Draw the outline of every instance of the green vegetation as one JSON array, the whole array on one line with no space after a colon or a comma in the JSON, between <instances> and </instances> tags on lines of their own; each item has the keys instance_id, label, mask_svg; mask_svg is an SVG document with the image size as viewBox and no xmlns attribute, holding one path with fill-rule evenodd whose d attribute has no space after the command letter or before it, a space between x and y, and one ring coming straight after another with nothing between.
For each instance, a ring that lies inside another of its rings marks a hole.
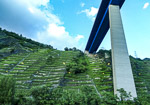
<instances>
[{"instance_id":1,"label":"green vegetation","mask_svg":"<svg viewBox=\"0 0 150 105\"><path fill-rule=\"evenodd\" d=\"M80 51L79 55L73 58L72 62L69 63L66 67L66 71L70 74L75 74L82 73L86 72L89 68L89 66L87 58L82 51L81 53Z\"/></svg>"},{"instance_id":2,"label":"green vegetation","mask_svg":"<svg viewBox=\"0 0 150 105\"><path fill-rule=\"evenodd\" d=\"M66 90L62 87L59 87L55 88L51 86L50 87L44 86L33 87L30 91L28 97L25 93L25 91L23 91L20 93L15 94L15 81L13 81L13 78L7 77L3 77L1 80L0 84L1 88L0 87L1 91L0 95L1 95L0 99L0 103L3 105L9 105L7 104L14 105L60 105L58 104L65 105L109 105L107 104L116 105L148 105L150 101L149 100L150 96L139 97L138 99L131 100L131 96L128 92L127 94L123 89L118 90L120 93L120 97L115 96L107 93L108 94L105 94L101 97L98 96L95 91L93 87L87 86L81 86L79 89L79 91L75 90ZM4 88L5 86L5 90ZM4 82L6 83L3 83Z\"/></svg>"},{"instance_id":3,"label":"green vegetation","mask_svg":"<svg viewBox=\"0 0 150 105\"><path fill-rule=\"evenodd\" d=\"M132 68L135 81L136 87L136 88L138 95L139 95L144 92L146 93L144 94L150 94L150 60L148 59L140 60L142 59L130 57Z\"/></svg>"},{"instance_id":4,"label":"green vegetation","mask_svg":"<svg viewBox=\"0 0 150 105\"><path fill-rule=\"evenodd\" d=\"M65 47L64 50L67 51L81 51L75 47L71 48Z\"/></svg>"},{"instance_id":5,"label":"green vegetation","mask_svg":"<svg viewBox=\"0 0 150 105\"><path fill-rule=\"evenodd\" d=\"M4 105L9 104L11 104L9 105L14 104L14 100L15 88L15 82L14 78L7 76L9 77L5 77L5 76L1 78L0 81L0 103L2 104L6 104Z\"/></svg>"},{"instance_id":6,"label":"green vegetation","mask_svg":"<svg viewBox=\"0 0 150 105\"><path fill-rule=\"evenodd\" d=\"M81 51L76 48L65 48L65 51L61 51L53 49L50 45L45 45L26 38L21 35L16 34L12 32L9 32L0 28L0 105L149 105L150 103L150 77L150 59L147 58L143 60L136 58L130 57L138 96L136 99L132 99L130 93L126 93L123 89L118 90L120 93L120 97L114 96L113 90L113 86L111 60L111 52L106 50L100 50L97 54L93 55L86 55Z\"/></svg>"},{"instance_id":7,"label":"green vegetation","mask_svg":"<svg viewBox=\"0 0 150 105\"><path fill-rule=\"evenodd\" d=\"M139 58L135 58L131 56L130 55L130 59L133 72L136 88L138 96L138 97L137 101L135 98L135 101L136 105L146 105L150 104L150 101L148 99L150 95L149 96L150 90L150 77L149 79L150 75L150 59L148 58L146 58L142 60ZM102 59L103 59L103 61L108 65L106 66L111 68L111 51L105 50L101 50L97 53L99 58Z\"/></svg>"},{"instance_id":8,"label":"green vegetation","mask_svg":"<svg viewBox=\"0 0 150 105\"><path fill-rule=\"evenodd\" d=\"M95 55L94 55L91 57L89 57L90 64L90 68L88 72L89 75L93 81L93 83L96 87L98 91L102 96L106 94L111 94L111 95L115 94L113 92L113 85L112 74L111 63L110 56L110 52L106 50L103 51L103 50L98 51L102 53L99 53ZM106 55L107 57L107 58L105 57Z\"/></svg>"},{"instance_id":9,"label":"green vegetation","mask_svg":"<svg viewBox=\"0 0 150 105\"><path fill-rule=\"evenodd\" d=\"M47 48L52 49L52 46L43 44L32 40L22 36L23 35L19 35L13 32L10 32L4 29L3 31L0 27L0 59L4 57L6 57L12 54L23 53L33 52L38 50L40 48Z\"/></svg>"}]
</instances>

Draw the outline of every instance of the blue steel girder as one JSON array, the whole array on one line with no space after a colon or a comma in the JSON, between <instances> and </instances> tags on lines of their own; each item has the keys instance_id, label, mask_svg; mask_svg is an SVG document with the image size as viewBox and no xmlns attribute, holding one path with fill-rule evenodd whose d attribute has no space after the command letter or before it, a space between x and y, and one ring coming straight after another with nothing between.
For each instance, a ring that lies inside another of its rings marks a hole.
<instances>
[{"instance_id":1,"label":"blue steel girder","mask_svg":"<svg viewBox=\"0 0 150 105\"><path fill-rule=\"evenodd\" d=\"M109 5L119 5L120 7L120 9L125 1L126 0L124 0L102 0L101 3L98 13L93 26L88 42L86 46L86 49L85 50L90 52L88 53L92 53L97 51L97 50L104 38L109 29L109 16L108 11Z\"/></svg>"}]
</instances>

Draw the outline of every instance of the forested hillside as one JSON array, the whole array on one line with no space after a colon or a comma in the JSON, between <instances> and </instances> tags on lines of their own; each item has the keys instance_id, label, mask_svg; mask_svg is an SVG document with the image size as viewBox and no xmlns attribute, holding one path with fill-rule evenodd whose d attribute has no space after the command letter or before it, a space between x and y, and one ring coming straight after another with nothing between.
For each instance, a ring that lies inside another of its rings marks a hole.
<instances>
[{"instance_id":1,"label":"forested hillside","mask_svg":"<svg viewBox=\"0 0 150 105\"><path fill-rule=\"evenodd\" d=\"M4 29L3 31L0 27L0 58L8 56L12 54L22 53L35 51L36 50L39 48L52 48L52 46L43 44L32 40L22 36L23 35L19 35L13 32L10 32Z\"/></svg>"},{"instance_id":2,"label":"forested hillside","mask_svg":"<svg viewBox=\"0 0 150 105\"><path fill-rule=\"evenodd\" d=\"M93 55L86 55L81 51L75 48L67 48L66 46L65 51L56 50L51 47L53 46L43 44L24 37L13 32L9 32L5 30L0 29L0 92L0 104L5 105L117 105L115 104L124 105L149 105L150 103L149 97L150 91L150 61L148 58L143 60L131 57L130 57L137 90L138 94L138 98L132 100L130 94L125 92L123 89L118 90L122 96L118 97L113 95L113 83L111 61L111 52L106 50L100 50L97 54Z\"/></svg>"}]
</instances>

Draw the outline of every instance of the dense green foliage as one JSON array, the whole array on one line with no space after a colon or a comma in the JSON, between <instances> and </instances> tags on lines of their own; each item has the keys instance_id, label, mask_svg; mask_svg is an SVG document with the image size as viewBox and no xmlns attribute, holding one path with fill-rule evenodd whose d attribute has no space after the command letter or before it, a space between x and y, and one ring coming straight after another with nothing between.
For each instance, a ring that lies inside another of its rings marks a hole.
<instances>
[{"instance_id":1,"label":"dense green foliage","mask_svg":"<svg viewBox=\"0 0 150 105\"><path fill-rule=\"evenodd\" d=\"M54 105L58 104L65 105L84 105L82 104L89 105L96 105L94 104L98 101L97 98L98 98L96 94L94 93L96 92L93 92L92 88L88 87L89 88L85 87L82 87L80 90L80 92L78 92L74 90L65 90L61 87L57 88L52 89L54 88L49 89L45 87L41 87L41 88L36 89L32 91L31 95L33 96L34 100L36 100L35 103L39 105L51 104Z\"/></svg>"},{"instance_id":2,"label":"dense green foliage","mask_svg":"<svg viewBox=\"0 0 150 105\"><path fill-rule=\"evenodd\" d=\"M2 79L1 77L0 88L1 91L0 96L0 104L9 105L61 105L59 104L64 105L110 105L108 104L115 105L149 105L150 102L149 97L150 99L150 95L145 96L145 95L133 100L131 100L131 96L128 92L127 94L123 89L118 90L120 93L120 97L115 96L107 93L101 97L98 96L95 91L93 87L89 86L81 86L78 91L73 89L69 90L68 88L67 90L62 87L59 87L55 88L51 86L51 87L42 86L38 87L33 87L30 91L29 95L27 97L24 92L25 91L23 91L15 96L15 80L14 82L13 78L7 77L3 77ZM4 83L5 81L5 85Z\"/></svg>"},{"instance_id":3,"label":"dense green foliage","mask_svg":"<svg viewBox=\"0 0 150 105\"><path fill-rule=\"evenodd\" d=\"M0 81L0 104L4 104L5 105L10 104L10 105L14 103L14 99L15 89L15 80L11 77L2 77Z\"/></svg>"},{"instance_id":4,"label":"dense green foliage","mask_svg":"<svg viewBox=\"0 0 150 105\"><path fill-rule=\"evenodd\" d=\"M67 72L70 74L75 74L87 72L86 71L89 69L88 64L89 66L88 61L86 57L83 52L79 52L81 53L77 56L73 58L72 62L69 63L66 67Z\"/></svg>"}]
</instances>

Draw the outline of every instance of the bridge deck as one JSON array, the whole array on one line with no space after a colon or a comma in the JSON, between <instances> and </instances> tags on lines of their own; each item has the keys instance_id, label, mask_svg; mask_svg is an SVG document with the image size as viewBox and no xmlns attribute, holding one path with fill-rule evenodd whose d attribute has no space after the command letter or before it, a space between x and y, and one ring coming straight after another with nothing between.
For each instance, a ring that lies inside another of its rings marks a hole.
<instances>
[{"instance_id":1,"label":"bridge deck","mask_svg":"<svg viewBox=\"0 0 150 105\"><path fill-rule=\"evenodd\" d=\"M86 46L86 49L85 50L90 52L88 53L91 53L96 52L98 48L105 36L109 28L109 21L108 8L110 4L115 5L119 5L120 7L121 8L125 0L102 0L97 16L91 32L88 42Z\"/></svg>"}]
</instances>

